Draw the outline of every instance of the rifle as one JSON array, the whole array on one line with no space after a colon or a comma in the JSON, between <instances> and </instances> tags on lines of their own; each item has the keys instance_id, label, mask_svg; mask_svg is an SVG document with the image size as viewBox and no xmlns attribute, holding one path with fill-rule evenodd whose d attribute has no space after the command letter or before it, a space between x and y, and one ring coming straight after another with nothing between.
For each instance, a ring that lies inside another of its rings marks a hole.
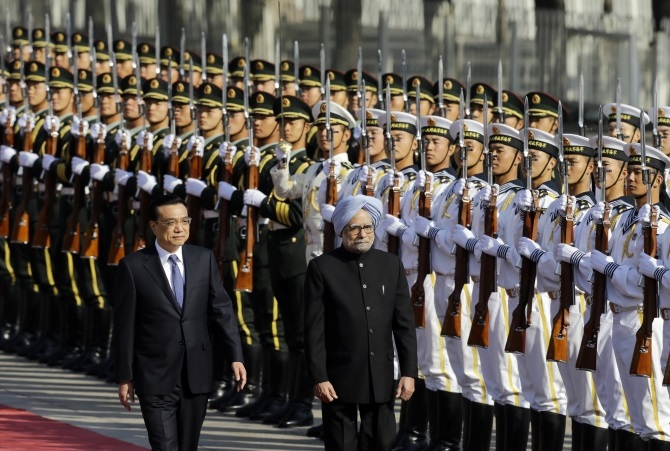
<instances>
[{"instance_id":1,"label":"rifle","mask_svg":"<svg viewBox=\"0 0 670 451\"><path fill-rule=\"evenodd\" d=\"M63 238L61 252L69 252L74 254L78 254L80 249L80 224L79 217L80 211L83 206L84 196L84 188L81 176L73 173L74 195L72 209L66 221L66 232ZM77 65L78 61L78 51L75 45L73 62L74 76L74 100L77 110L80 125L79 134L75 148L75 156L84 159L86 158L86 137L83 132L84 128L81 107L81 99L78 87L78 69Z\"/></svg>"},{"instance_id":2,"label":"rifle","mask_svg":"<svg viewBox=\"0 0 670 451\"><path fill-rule=\"evenodd\" d=\"M501 59L499 59L498 68L498 77L497 81L498 83L497 100L498 106L497 104L497 109L498 119L500 123L504 123L504 119L505 119L504 115L503 104L503 79L502 64Z\"/></svg>"},{"instance_id":3,"label":"rifle","mask_svg":"<svg viewBox=\"0 0 670 451\"><path fill-rule=\"evenodd\" d=\"M505 352L519 354L525 354L526 330L531 324L532 303L535 292L536 264L526 257L522 257L521 278L520 282L519 303L513 312L509 333L505 347ZM529 210L523 213L523 236L536 241L540 213L538 206L536 193L533 189L533 201ZM529 117L528 106L528 101L526 97L524 109L524 161L527 180L527 189L532 189L532 158L528 149L528 122Z\"/></svg>"},{"instance_id":4,"label":"rifle","mask_svg":"<svg viewBox=\"0 0 670 451\"><path fill-rule=\"evenodd\" d=\"M600 317L605 311L607 302L606 283L607 279L604 274L594 271L593 275L591 314L589 320L584 326L584 332L576 363L576 368L581 370L596 371L597 359L597 344L600 325ZM611 208L608 203L605 195L607 186L606 175L607 173L602 164L603 134L602 104L599 111L598 148L597 174L601 185L601 199L604 203L605 208L602 220L596 222L595 241L595 247L599 252L608 253L608 232L610 228L610 214Z\"/></svg>"},{"instance_id":5,"label":"rifle","mask_svg":"<svg viewBox=\"0 0 670 451\"><path fill-rule=\"evenodd\" d=\"M234 288L236 291L253 292L253 250L257 240L258 216L258 208L247 205L247 225L245 241L245 247L240 254L240 259L241 263ZM249 97L248 93L249 85L249 65L247 64L244 69L244 78L245 82L244 89L245 93L244 98L244 113L246 125L249 135L249 145L253 147L253 125L249 107ZM251 150L250 163L247 169L247 189L258 189L258 167L255 163L255 150ZM249 49L248 44L248 40L245 40L245 46L247 61L249 61L248 55Z\"/></svg>"},{"instance_id":6,"label":"rifle","mask_svg":"<svg viewBox=\"0 0 670 451\"><path fill-rule=\"evenodd\" d=\"M410 112L407 89L407 70L406 53L404 49L402 51L402 77L403 93L404 110L407 114ZM386 107L390 109L390 104L387 104Z\"/></svg>"},{"instance_id":7,"label":"rifle","mask_svg":"<svg viewBox=\"0 0 670 451\"><path fill-rule=\"evenodd\" d=\"M362 60L362 49L360 46L358 49L358 56L357 69L358 73L357 86L357 90L358 106L365 114L365 90L363 77L362 70L363 65ZM360 166L364 163L366 158L365 153L365 149L361 148L358 153L358 157L357 162ZM364 114L361 117L361 129L366 119ZM332 153L331 156L332 159Z\"/></svg>"},{"instance_id":8,"label":"rifle","mask_svg":"<svg viewBox=\"0 0 670 451\"><path fill-rule=\"evenodd\" d=\"M152 153L149 149L149 142L146 124L146 118L141 95L141 88L140 65L137 58L134 62L137 82L136 91L137 89L137 101L138 109L143 119L144 140L140 155L140 163L139 170L143 171L149 174L152 172ZM135 234L134 240L133 251L137 251L146 247L146 231L149 225L149 206L151 202L151 194L140 189L140 217L139 226ZM136 49L136 30L133 25L133 40L134 46Z\"/></svg>"},{"instance_id":9,"label":"rifle","mask_svg":"<svg viewBox=\"0 0 670 451\"><path fill-rule=\"evenodd\" d=\"M337 175L335 172L334 149L333 142L333 132L331 124L330 97L330 79L328 78L326 82L326 125L326 135L329 142L329 157L330 159L329 172L326 179L326 203L330 205L334 205L338 202L337 181ZM324 253L332 251L335 247L335 241L336 237L334 229L334 225L332 222L324 221L324 242L323 249Z\"/></svg>"},{"instance_id":10,"label":"rifle","mask_svg":"<svg viewBox=\"0 0 670 451\"><path fill-rule=\"evenodd\" d=\"M129 215L128 201L130 193L127 193L125 185L117 184L117 209L116 224L112 234L112 238L110 248L108 255L108 265L116 266L125 255L125 240L124 227ZM129 154L126 145L126 130L121 130L122 135L121 146L118 156L117 167L123 170L127 170L129 163Z\"/></svg>"},{"instance_id":11,"label":"rifle","mask_svg":"<svg viewBox=\"0 0 670 451\"><path fill-rule=\"evenodd\" d=\"M454 289L448 299L448 304L443 323L441 335L459 339L461 338L461 304L460 299L463 288L468 282L469 272L468 264L469 262L469 252L460 246L456 246L455 255L456 263L454 281ZM463 98L463 93L461 89L460 97L459 144L462 168L461 178L466 182L464 187L458 214L458 223L462 226L469 228L471 223L471 201L467 185L468 175L468 168L467 149L464 142L464 122L463 115L464 111Z\"/></svg>"},{"instance_id":12,"label":"rifle","mask_svg":"<svg viewBox=\"0 0 670 451\"><path fill-rule=\"evenodd\" d=\"M643 297L643 317L641 325L636 334L636 341L630 367L630 376L652 377L652 337L653 333L652 324L658 313L657 299L658 295L658 282L652 277L644 276ZM656 257L658 220L655 208L653 207L651 189L652 183L650 171L646 164L646 153L644 128L644 110L640 109L641 138L640 143L641 165L643 181L647 188L647 204L651 205L650 224L642 227L642 234L644 238L644 251L652 258Z\"/></svg>"},{"instance_id":13,"label":"rifle","mask_svg":"<svg viewBox=\"0 0 670 451\"><path fill-rule=\"evenodd\" d=\"M470 119L471 117L470 105L471 97L471 66L470 61L467 62L466 87L466 91L465 96L466 94L465 105L465 116L460 116L459 119L465 118Z\"/></svg>"},{"instance_id":14,"label":"rifle","mask_svg":"<svg viewBox=\"0 0 670 451\"><path fill-rule=\"evenodd\" d=\"M553 320L553 325L546 358L547 361L567 363L568 357L568 335L570 323L569 311L574 302L575 296L574 269L572 264L568 262L561 262L559 266L560 274L560 307ZM560 170L563 180L563 191L567 197L566 214L562 220L561 237L561 243L574 245L574 224L573 207L569 191L567 162L564 156L562 106L559 100L558 109L558 130Z\"/></svg>"},{"instance_id":15,"label":"rifle","mask_svg":"<svg viewBox=\"0 0 670 451\"><path fill-rule=\"evenodd\" d=\"M170 126L170 133L175 137L170 150L170 155L168 159L168 163L167 174L177 178L179 177L179 150L177 145L176 132L176 126L174 112L172 104L172 97L173 93L172 88L172 71L168 69L167 74L168 80L167 84L168 98L168 115ZM172 60L171 55L168 59L168 67L171 67Z\"/></svg>"},{"instance_id":16,"label":"rifle","mask_svg":"<svg viewBox=\"0 0 670 451\"><path fill-rule=\"evenodd\" d=\"M442 55L440 55L438 62L438 112L441 117L446 117L446 109L443 96L444 96L443 67Z\"/></svg>"},{"instance_id":17,"label":"rifle","mask_svg":"<svg viewBox=\"0 0 670 451\"><path fill-rule=\"evenodd\" d=\"M578 123L579 131L581 136L585 136L584 115L584 85L583 74L584 73L580 72L579 90Z\"/></svg>"},{"instance_id":18,"label":"rifle","mask_svg":"<svg viewBox=\"0 0 670 451\"><path fill-rule=\"evenodd\" d=\"M415 327L424 329L426 325L425 290L423 285L426 277L430 274L430 238L419 237L418 264L418 277L411 289L411 299L415 321ZM426 181L424 186L420 189L419 200L419 215L430 220L431 213L432 193L432 187L430 182L430 178L426 175ZM421 134L420 101L420 88L417 84L416 88L417 136L419 147L421 169L426 174L426 157Z\"/></svg>"},{"instance_id":19,"label":"rifle","mask_svg":"<svg viewBox=\"0 0 670 451\"><path fill-rule=\"evenodd\" d=\"M661 149L660 148L660 136L658 132L658 80L656 77L654 81L653 95L652 118L652 130L654 142L654 147Z\"/></svg>"},{"instance_id":20,"label":"rifle","mask_svg":"<svg viewBox=\"0 0 670 451\"><path fill-rule=\"evenodd\" d=\"M203 155L198 151L198 146L202 138L196 135L189 155L189 177L198 180L202 179L202 159ZM199 197L189 194L186 202L187 206L187 210L192 219L191 228L196 232L200 229L201 204ZM188 240L192 244L196 244L197 233L192 233L191 233Z\"/></svg>"},{"instance_id":21,"label":"rifle","mask_svg":"<svg viewBox=\"0 0 670 451\"><path fill-rule=\"evenodd\" d=\"M329 101L331 98L325 98L326 94L325 87L326 70L325 61L325 50L324 45L325 44L321 43L320 52L320 85L321 99ZM359 75L360 77L360 72Z\"/></svg>"},{"instance_id":22,"label":"rifle","mask_svg":"<svg viewBox=\"0 0 670 451\"><path fill-rule=\"evenodd\" d=\"M617 139L623 141L623 135L621 127L621 89L620 78L617 78L616 88L615 92L616 112L616 135ZM644 122L640 123L644 125Z\"/></svg>"},{"instance_id":23,"label":"rifle","mask_svg":"<svg viewBox=\"0 0 670 451\"><path fill-rule=\"evenodd\" d=\"M294 42L294 72L296 96L300 98L299 69L299 45L297 39Z\"/></svg>"},{"instance_id":24,"label":"rifle","mask_svg":"<svg viewBox=\"0 0 670 451\"><path fill-rule=\"evenodd\" d=\"M468 346L488 348L489 340L489 315L488 302L491 295L497 291L497 257L482 253L480 268L480 281L478 302L475 306L475 313L468 339ZM483 114L484 122L484 148L488 183L491 188L491 199L482 205L485 210L484 234L493 238L497 238L497 189L493 186L492 155L488 147L488 127L486 123L488 116L488 103L485 97Z\"/></svg>"},{"instance_id":25,"label":"rifle","mask_svg":"<svg viewBox=\"0 0 670 451\"><path fill-rule=\"evenodd\" d=\"M374 196L374 182L371 169L370 156L370 149L369 136L367 132L367 109L364 101L362 105L361 124L361 140L364 158L365 158L364 162L369 171L364 190L366 196ZM365 80L362 80L362 89L365 90Z\"/></svg>"},{"instance_id":26,"label":"rifle","mask_svg":"<svg viewBox=\"0 0 670 451\"><path fill-rule=\"evenodd\" d=\"M2 167L2 194L0 198L0 237L5 238L9 237L10 227L10 212L12 208L12 203L11 188L13 185L12 181L13 177L10 169L10 165L6 163L0 163ZM3 141L4 145L14 148L15 139L14 128L8 119L5 127ZM9 95L7 87L7 82L3 74L2 87L2 91L5 95L5 109L8 109ZM5 74L5 59L0 56L0 73ZM0 34L0 48L4 48L4 39Z\"/></svg>"},{"instance_id":27,"label":"rifle","mask_svg":"<svg viewBox=\"0 0 670 451\"><path fill-rule=\"evenodd\" d=\"M378 49L377 77L378 83L377 82L378 100L378 107L376 108L384 109L383 102L382 71L382 53L380 49Z\"/></svg>"},{"instance_id":28,"label":"rifle","mask_svg":"<svg viewBox=\"0 0 670 451\"><path fill-rule=\"evenodd\" d=\"M392 124L390 94L390 83L386 84L386 130L385 134L387 151L389 152L391 169L393 176L393 184L390 188L388 200L388 213L398 218L400 207L400 188L398 184L398 180L395 155L395 142L391 134ZM392 235L387 235L387 248L388 252L398 255L399 251L399 237Z\"/></svg>"}]
</instances>

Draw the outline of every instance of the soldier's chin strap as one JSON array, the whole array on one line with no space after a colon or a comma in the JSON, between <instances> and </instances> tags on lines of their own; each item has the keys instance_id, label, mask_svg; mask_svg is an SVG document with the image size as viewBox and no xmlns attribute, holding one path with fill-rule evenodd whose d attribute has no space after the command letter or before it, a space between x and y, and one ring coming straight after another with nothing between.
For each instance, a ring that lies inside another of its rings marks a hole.
<instances>
[{"instance_id":1,"label":"soldier's chin strap","mask_svg":"<svg viewBox=\"0 0 670 451\"><path fill-rule=\"evenodd\" d=\"M532 176L532 180L535 180L543 175L548 165L552 158L556 159L554 158L556 157L550 157L547 161L545 165L539 173L538 175L534 176ZM529 187L527 187L527 189L532 189ZM532 163L531 164L532 166Z\"/></svg>"},{"instance_id":2,"label":"soldier's chin strap","mask_svg":"<svg viewBox=\"0 0 670 451\"><path fill-rule=\"evenodd\" d=\"M511 163L507 170L502 174L499 175L505 175L511 172L515 161L517 156L521 150L517 149L515 153ZM498 159L498 157L497 156L493 156L493 158Z\"/></svg>"},{"instance_id":3,"label":"soldier's chin strap","mask_svg":"<svg viewBox=\"0 0 670 451\"><path fill-rule=\"evenodd\" d=\"M607 186L605 186L605 190L609 189L615 185L619 180L624 169L624 165L622 165L617 176L614 180L611 185Z\"/></svg>"},{"instance_id":4,"label":"soldier's chin strap","mask_svg":"<svg viewBox=\"0 0 670 451\"><path fill-rule=\"evenodd\" d=\"M578 180L578 181L574 183L576 184L580 183L583 179L585 175L586 171L588 168L589 163L593 160L593 157L589 157L589 160L588 160L585 168L582 174Z\"/></svg>"}]
</instances>

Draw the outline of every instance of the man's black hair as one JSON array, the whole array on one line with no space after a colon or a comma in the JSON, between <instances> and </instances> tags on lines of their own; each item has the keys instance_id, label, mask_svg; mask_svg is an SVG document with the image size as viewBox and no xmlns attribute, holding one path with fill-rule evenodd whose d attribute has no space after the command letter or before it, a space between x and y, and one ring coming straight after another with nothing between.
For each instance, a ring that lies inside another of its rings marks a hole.
<instances>
[{"instance_id":1,"label":"man's black hair","mask_svg":"<svg viewBox=\"0 0 670 451\"><path fill-rule=\"evenodd\" d=\"M176 205L180 204L186 206L184 200L180 197L176 195L172 194L166 194L152 200L149 206L149 219L153 221L158 220L158 208L169 205Z\"/></svg>"}]
</instances>

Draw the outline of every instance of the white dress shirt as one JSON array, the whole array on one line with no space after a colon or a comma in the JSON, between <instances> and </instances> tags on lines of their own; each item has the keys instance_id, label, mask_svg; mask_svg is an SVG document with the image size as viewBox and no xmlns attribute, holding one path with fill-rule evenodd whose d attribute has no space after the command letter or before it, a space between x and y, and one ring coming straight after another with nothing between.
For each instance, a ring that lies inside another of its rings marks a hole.
<instances>
[{"instance_id":1,"label":"white dress shirt","mask_svg":"<svg viewBox=\"0 0 670 451\"><path fill-rule=\"evenodd\" d=\"M162 248L157 241L155 243L162 267L165 273L166 277L169 282L171 289L174 290L173 283L171 275L171 263L169 260L171 253ZM184 264L182 256L182 247L179 247L177 251L173 253L177 256L177 266L185 282Z\"/></svg>"}]
</instances>

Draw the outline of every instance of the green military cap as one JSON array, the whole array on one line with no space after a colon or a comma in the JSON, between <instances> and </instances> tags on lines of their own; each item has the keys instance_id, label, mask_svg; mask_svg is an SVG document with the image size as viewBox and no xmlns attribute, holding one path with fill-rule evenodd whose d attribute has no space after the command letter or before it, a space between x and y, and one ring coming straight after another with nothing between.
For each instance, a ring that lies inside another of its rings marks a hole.
<instances>
[{"instance_id":1,"label":"green military cap","mask_svg":"<svg viewBox=\"0 0 670 451\"><path fill-rule=\"evenodd\" d=\"M150 43L144 42L139 44L138 45L137 50L139 62L141 65L156 64L156 55L155 46Z\"/></svg>"},{"instance_id":2,"label":"green military cap","mask_svg":"<svg viewBox=\"0 0 670 451\"><path fill-rule=\"evenodd\" d=\"M345 80L344 74L340 71L333 69L329 69L326 71L326 75L330 81L331 92L336 92L345 91L347 87Z\"/></svg>"},{"instance_id":3,"label":"green military cap","mask_svg":"<svg viewBox=\"0 0 670 451\"><path fill-rule=\"evenodd\" d=\"M244 91L236 87L227 87L227 112L238 112L244 110Z\"/></svg>"},{"instance_id":4,"label":"green military cap","mask_svg":"<svg viewBox=\"0 0 670 451\"><path fill-rule=\"evenodd\" d=\"M219 75L223 74L223 57L219 54L212 52L208 52L206 61L207 63L207 73L210 75Z\"/></svg>"},{"instance_id":5,"label":"green military cap","mask_svg":"<svg viewBox=\"0 0 670 451\"><path fill-rule=\"evenodd\" d=\"M91 71L83 69L79 69L78 71L77 86L79 91L86 93L93 92L93 81L92 79L93 75Z\"/></svg>"},{"instance_id":6,"label":"green military cap","mask_svg":"<svg viewBox=\"0 0 670 451\"><path fill-rule=\"evenodd\" d=\"M276 99L273 105L273 113L277 119L283 118L288 119L303 119L306 121L311 123L313 121L311 109L307 104L300 99L294 96L284 96L281 98Z\"/></svg>"},{"instance_id":7,"label":"green military cap","mask_svg":"<svg viewBox=\"0 0 670 451\"><path fill-rule=\"evenodd\" d=\"M113 50L117 61L125 61L132 60L133 58L131 44L127 41L120 39L118 39L113 42L114 49Z\"/></svg>"},{"instance_id":8,"label":"green military cap","mask_svg":"<svg viewBox=\"0 0 670 451\"><path fill-rule=\"evenodd\" d=\"M167 82L160 78L153 78L145 81L142 85L142 95L143 99L149 99L161 101L168 101Z\"/></svg>"},{"instance_id":9,"label":"green military cap","mask_svg":"<svg viewBox=\"0 0 670 451\"><path fill-rule=\"evenodd\" d=\"M246 65L246 61L244 57L239 56L232 59L229 63L228 69L230 77L237 78L244 78L244 69Z\"/></svg>"},{"instance_id":10,"label":"green military cap","mask_svg":"<svg viewBox=\"0 0 670 451\"><path fill-rule=\"evenodd\" d=\"M12 61L8 67L9 69L9 77L8 75L9 80L21 80L22 62L22 60L18 59Z\"/></svg>"},{"instance_id":11,"label":"green military cap","mask_svg":"<svg viewBox=\"0 0 670 451\"><path fill-rule=\"evenodd\" d=\"M45 48L47 43L46 36L45 32L43 28L37 28L32 31L32 42L33 48L40 49Z\"/></svg>"},{"instance_id":12,"label":"green military cap","mask_svg":"<svg viewBox=\"0 0 670 451\"><path fill-rule=\"evenodd\" d=\"M352 69L346 72L344 76L347 87L347 91L356 91L358 87L358 82L360 75L356 69ZM362 76L366 84L366 91L368 91L376 93L378 83L376 78L371 74L364 70Z\"/></svg>"},{"instance_id":13,"label":"green military cap","mask_svg":"<svg viewBox=\"0 0 670 451\"><path fill-rule=\"evenodd\" d=\"M57 53L65 53L68 51L69 47L67 40L67 37L65 33L61 31L54 31L51 36L51 40L54 44L54 51Z\"/></svg>"},{"instance_id":14,"label":"green military cap","mask_svg":"<svg viewBox=\"0 0 670 451\"><path fill-rule=\"evenodd\" d=\"M109 73L105 73L97 75L97 90L98 94L115 94L113 79L113 75Z\"/></svg>"},{"instance_id":15,"label":"green military cap","mask_svg":"<svg viewBox=\"0 0 670 451\"><path fill-rule=\"evenodd\" d=\"M223 91L219 87L212 83L204 82L199 86L197 90L199 98L196 103L200 106L203 106L215 108L223 108L223 99L222 101Z\"/></svg>"},{"instance_id":16,"label":"green military cap","mask_svg":"<svg viewBox=\"0 0 670 451\"><path fill-rule=\"evenodd\" d=\"M190 102L189 92L190 88L190 83L183 81L178 81L172 84L172 102L186 104ZM198 91L194 89L194 101L197 101L198 97Z\"/></svg>"},{"instance_id":17,"label":"green military cap","mask_svg":"<svg viewBox=\"0 0 670 451\"><path fill-rule=\"evenodd\" d=\"M109 51L106 40L98 39L94 41L94 45L96 52L96 59L102 61L109 61Z\"/></svg>"},{"instance_id":18,"label":"green military cap","mask_svg":"<svg viewBox=\"0 0 670 451\"><path fill-rule=\"evenodd\" d=\"M11 45L18 47L22 45L29 45L29 38L28 31L25 27L17 26L12 29L12 40Z\"/></svg>"},{"instance_id":19,"label":"green military cap","mask_svg":"<svg viewBox=\"0 0 670 451\"><path fill-rule=\"evenodd\" d=\"M274 116L273 107L275 100L276 102L276 97L270 93L264 92L257 92L250 97L249 106L251 110L251 114L265 116Z\"/></svg>"},{"instance_id":20,"label":"green military cap","mask_svg":"<svg viewBox=\"0 0 670 451\"><path fill-rule=\"evenodd\" d=\"M90 52L89 39L88 34L77 32L72 35L71 40L71 44L72 48L78 50L76 51L82 53L85 52Z\"/></svg>"},{"instance_id":21,"label":"green military cap","mask_svg":"<svg viewBox=\"0 0 670 451\"><path fill-rule=\"evenodd\" d=\"M504 114L513 116L519 119L523 119L524 113L524 102L518 95L511 91L507 90L503 90L502 98L503 104L503 110Z\"/></svg>"},{"instance_id":22,"label":"green military cap","mask_svg":"<svg viewBox=\"0 0 670 451\"><path fill-rule=\"evenodd\" d=\"M471 87L470 98L470 104L473 105L483 106L484 102L484 98L486 97L489 109L495 107L495 102L497 98L497 92L494 88L489 85L485 83L476 83Z\"/></svg>"},{"instance_id":23,"label":"green military cap","mask_svg":"<svg viewBox=\"0 0 670 451\"><path fill-rule=\"evenodd\" d=\"M390 88L390 92L391 96L402 95L403 93L402 77L395 73L387 73L382 75L383 84L381 89L385 90L388 83Z\"/></svg>"},{"instance_id":24,"label":"green military cap","mask_svg":"<svg viewBox=\"0 0 670 451\"><path fill-rule=\"evenodd\" d=\"M564 155L579 155L591 158L595 157L595 149L591 146L589 138L578 135L570 134L563 134L563 147Z\"/></svg>"},{"instance_id":25,"label":"green military cap","mask_svg":"<svg viewBox=\"0 0 670 451\"><path fill-rule=\"evenodd\" d=\"M421 100L426 100L430 102L430 103L434 103L434 99L432 91L433 83L424 77L416 75L409 78L407 84L407 90L409 98L416 98L416 87L419 87L420 96Z\"/></svg>"},{"instance_id":26,"label":"green military cap","mask_svg":"<svg viewBox=\"0 0 670 451\"><path fill-rule=\"evenodd\" d=\"M313 66L306 65L299 68L299 86L317 87L321 87L320 70Z\"/></svg>"},{"instance_id":27,"label":"green military cap","mask_svg":"<svg viewBox=\"0 0 670 451\"><path fill-rule=\"evenodd\" d=\"M160 65L165 67L169 66L168 65L169 60L171 60L171 67L179 70L180 55L179 51L175 47L169 46L165 46L161 48L160 57Z\"/></svg>"},{"instance_id":28,"label":"green military cap","mask_svg":"<svg viewBox=\"0 0 670 451\"><path fill-rule=\"evenodd\" d=\"M27 63L25 74L26 81L37 82L46 82L46 73L45 66L43 63L36 61L31 61Z\"/></svg>"},{"instance_id":29,"label":"green military cap","mask_svg":"<svg viewBox=\"0 0 670 451\"><path fill-rule=\"evenodd\" d=\"M282 82L295 82L295 63L291 60L283 60L280 67L281 73L280 77Z\"/></svg>"},{"instance_id":30,"label":"green military cap","mask_svg":"<svg viewBox=\"0 0 670 451\"><path fill-rule=\"evenodd\" d=\"M200 54L192 51L188 50L184 52L183 59L184 64L183 65L184 71L188 72L192 63L193 66L193 71L202 73L202 59ZM209 66L208 71L209 73Z\"/></svg>"},{"instance_id":31,"label":"green military cap","mask_svg":"<svg viewBox=\"0 0 670 451\"><path fill-rule=\"evenodd\" d=\"M542 92L534 91L536 92L531 92L526 95L529 101L529 112L530 116L543 117L551 116L550 117L558 118L558 100L552 96ZM567 116L567 111L563 108L563 114Z\"/></svg>"},{"instance_id":32,"label":"green military cap","mask_svg":"<svg viewBox=\"0 0 670 451\"><path fill-rule=\"evenodd\" d=\"M255 81L263 82L273 80L275 79L275 64L264 60L257 59L251 62L251 69L250 78Z\"/></svg>"},{"instance_id":33,"label":"green military cap","mask_svg":"<svg viewBox=\"0 0 670 451\"><path fill-rule=\"evenodd\" d=\"M59 88L74 88L74 77L72 73L68 70L60 67L50 67L49 70L49 87L58 89Z\"/></svg>"},{"instance_id":34,"label":"green military cap","mask_svg":"<svg viewBox=\"0 0 670 451\"><path fill-rule=\"evenodd\" d=\"M138 93L137 88L138 81L135 74L130 74L122 79L120 85L121 94L124 96L137 96ZM144 79L140 79L140 84L144 83Z\"/></svg>"},{"instance_id":35,"label":"green military cap","mask_svg":"<svg viewBox=\"0 0 670 451\"><path fill-rule=\"evenodd\" d=\"M462 90L464 98L466 94L466 87L459 81L455 79L451 78L445 78L442 80L443 96L443 103L459 103ZM432 92L435 102L439 102L439 81L433 85L433 92Z\"/></svg>"}]
</instances>

